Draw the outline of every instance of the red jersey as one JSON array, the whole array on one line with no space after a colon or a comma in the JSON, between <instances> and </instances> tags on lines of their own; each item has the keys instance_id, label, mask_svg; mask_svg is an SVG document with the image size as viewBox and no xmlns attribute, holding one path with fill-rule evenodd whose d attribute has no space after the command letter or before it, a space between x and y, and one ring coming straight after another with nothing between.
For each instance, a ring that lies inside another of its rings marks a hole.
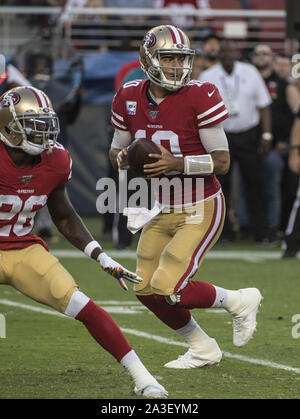
<instances>
[{"instance_id":1,"label":"red jersey","mask_svg":"<svg viewBox=\"0 0 300 419\"><path fill-rule=\"evenodd\" d=\"M32 233L34 225L34 218L37 211L46 205L49 194L57 187L67 182L71 176L71 159L68 153L61 144L56 143L51 155L44 151L41 155L41 162L34 166L20 167L15 164L9 155L4 145L0 140L0 249L3 250L15 248L24 248L37 243L42 244L48 251L48 246L43 240Z\"/></svg>"},{"instance_id":2,"label":"red jersey","mask_svg":"<svg viewBox=\"0 0 300 419\"><path fill-rule=\"evenodd\" d=\"M155 106L148 94L149 80L135 80L124 84L118 91L113 100L111 123L116 129L129 131L134 139L141 138L146 138L165 147L176 157L194 156L207 154L199 135L199 129L211 127L228 118L228 113L216 86L208 82L192 81L187 85L170 94L159 104ZM204 182L204 199L215 195L220 189L220 184L214 174L202 178ZM180 178L183 184L185 179L193 179L192 203L197 202L197 184L196 179L202 176L188 176L178 172L171 172L168 176ZM171 200L171 206L175 202Z\"/></svg>"}]
</instances>

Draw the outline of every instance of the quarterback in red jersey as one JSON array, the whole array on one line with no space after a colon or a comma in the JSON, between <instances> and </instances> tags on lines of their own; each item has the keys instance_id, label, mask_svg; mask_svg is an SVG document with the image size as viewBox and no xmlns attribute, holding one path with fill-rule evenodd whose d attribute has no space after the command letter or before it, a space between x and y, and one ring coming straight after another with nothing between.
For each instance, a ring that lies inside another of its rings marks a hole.
<instances>
[{"instance_id":1,"label":"quarterback in red jersey","mask_svg":"<svg viewBox=\"0 0 300 419\"><path fill-rule=\"evenodd\" d=\"M8 91L0 99L0 284L10 285L29 297L41 303L46 304L64 314L82 322L96 341L129 371L135 383L135 393L147 397L167 397L168 393L147 370L125 338L118 326L108 313L98 306L80 290L73 278L49 251L45 242L33 234L34 218L37 211L47 204L50 213L56 227L72 244L94 260L98 261L102 269L117 279L122 287L127 289L124 279L134 283L139 283L141 279L110 258L102 249L99 243L95 241L72 206L68 198L65 186L71 176L71 159L67 151L56 140L59 133L59 122L49 99L42 91L32 87L20 87Z\"/></svg>"},{"instance_id":2,"label":"quarterback in red jersey","mask_svg":"<svg viewBox=\"0 0 300 419\"><path fill-rule=\"evenodd\" d=\"M134 139L145 138L158 144L162 154L150 154L157 162L144 165L144 172L151 178L162 177L181 180L192 179L192 191L186 199L186 190L182 187L181 201L188 204L178 211L178 200L171 195L168 203L160 201L162 211L145 224L141 234L137 250L137 265L136 272L144 280L134 286L137 298L161 320L186 339L190 347L186 354L164 365L170 368L193 368L216 363L221 360L222 353L216 341L205 333L191 316L190 308L224 307L233 316L233 343L237 346L243 346L250 340L256 327L256 315L261 299L260 291L255 288L227 290L203 281L191 280L196 273L205 255L218 239L222 230L224 218L224 198L216 175L225 173L229 170L230 160L227 140L221 122L229 116L216 86L210 83L190 80L194 52L190 47L189 38L181 29L170 25L161 25L150 30L145 36L140 49L140 64L148 77L146 81L138 80L127 83L119 89L113 100L111 122L115 129L110 152L111 163L117 168L124 169L128 165L127 148ZM197 180L202 180L204 184L202 197L197 199Z\"/></svg>"}]
</instances>

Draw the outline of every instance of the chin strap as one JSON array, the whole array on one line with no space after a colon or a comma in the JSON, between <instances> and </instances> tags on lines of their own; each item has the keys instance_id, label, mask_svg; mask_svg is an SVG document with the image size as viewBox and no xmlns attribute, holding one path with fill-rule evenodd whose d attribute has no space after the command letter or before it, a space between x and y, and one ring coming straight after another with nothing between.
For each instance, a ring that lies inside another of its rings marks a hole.
<instances>
[{"instance_id":1,"label":"chin strap","mask_svg":"<svg viewBox=\"0 0 300 419\"><path fill-rule=\"evenodd\" d=\"M52 154L53 150L54 149L50 146L49 139L46 139L45 142L46 147L47 151L47 154L50 155Z\"/></svg>"}]
</instances>

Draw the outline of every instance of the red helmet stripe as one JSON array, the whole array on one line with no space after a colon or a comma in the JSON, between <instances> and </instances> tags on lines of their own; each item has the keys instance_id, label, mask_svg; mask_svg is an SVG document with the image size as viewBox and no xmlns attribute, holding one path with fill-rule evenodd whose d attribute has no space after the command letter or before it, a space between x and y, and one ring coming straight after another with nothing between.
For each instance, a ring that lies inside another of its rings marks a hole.
<instances>
[{"instance_id":1,"label":"red helmet stripe","mask_svg":"<svg viewBox=\"0 0 300 419\"><path fill-rule=\"evenodd\" d=\"M179 29L178 30L180 38L182 44L184 44L184 39L182 31Z\"/></svg>"},{"instance_id":2,"label":"red helmet stripe","mask_svg":"<svg viewBox=\"0 0 300 419\"><path fill-rule=\"evenodd\" d=\"M49 103L46 95L43 91L42 94L46 103L46 107L49 107Z\"/></svg>"},{"instance_id":3,"label":"red helmet stripe","mask_svg":"<svg viewBox=\"0 0 300 419\"><path fill-rule=\"evenodd\" d=\"M167 25L167 27L171 34L172 38L174 44L183 44L185 43L183 33L180 29L170 25Z\"/></svg>"},{"instance_id":4,"label":"red helmet stripe","mask_svg":"<svg viewBox=\"0 0 300 419\"><path fill-rule=\"evenodd\" d=\"M42 102L40 97L37 91L33 88L29 86L26 86L27 89L31 90L34 94L38 102L39 107L42 108L43 106L42 107Z\"/></svg>"},{"instance_id":5,"label":"red helmet stripe","mask_svg":"<svg viewBox=\"0 0 300 419\"><path fill-rule=\"evenodd\" d=\"M167 24L167 27L172 37L172 40L174 44L178 43L176 40L176 36L175 34L172 26L168 26Z\"/></svg>"}]
</instances>

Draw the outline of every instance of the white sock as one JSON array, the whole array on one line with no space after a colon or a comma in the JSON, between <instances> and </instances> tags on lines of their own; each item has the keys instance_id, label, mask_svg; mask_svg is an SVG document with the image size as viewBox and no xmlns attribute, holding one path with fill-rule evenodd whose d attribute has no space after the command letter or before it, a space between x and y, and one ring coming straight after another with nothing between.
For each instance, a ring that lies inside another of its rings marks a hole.
<instances>
[{"instance_id":1,"label":"white sock","mask_svg":"<svg viewBox=\"0 0 300 419\"><path fill-rule=\"evenodd\" d=\"M122 358L120 362L122 366L128 370L134 381L137 388L142 389L151 384L157 384L157 380L153 377L143 364L134 350L132 350Z\"/></svg>"},{"instance_id":2,"label":"white sock","mask_svg":"<svg viewBox=\"0 0 300 419\"><path fill-rule=\"evenodd\" d=\"M224 307L225 309L227 302L227 290L223 288L216 286L214 286L216 291L216 297L214 302L212 306L210 307L215 308L219 308Z\"/></svg>"},{"instance_id":3,"label":"white sock","mask_svg":"<svg viewBox=\"0 0 300 419\"><path fill-rule=\"evenodd\" d=\"M90 300L90 298L85 295L85 294L78 290L76 290L72 295L69 301L66 309L64 314L70 317L75 318L78 314L87 304Z\"/></svg>"},{"instance_id":4,"label":"white sock","mask_svg":"<svg viewBox=\"0 0 300 419\"><path fill-rule=\"evenodd\" d=\"M237 290L229 290L219 287L215 286L216 292L216 297L214 302L212 306L212 308L224 308L231 313L235 312L235 311L238 307L240 303L240 292Z\"/></svg>"},{"instance_id":5,"label":"white sock","mask_svg":"<svg viewBox=\"0 0 300 419\"><path fill-rule=\"evenodd\" d=\"M208 341L206 340L211 339L201 328L193 318L192 316L191 319L187 325L181 328L176 330L176 332L187 340L187 342L191 348L194 346L196 347L200 345L204 341Z\"/></svg>"}]
</instances>

